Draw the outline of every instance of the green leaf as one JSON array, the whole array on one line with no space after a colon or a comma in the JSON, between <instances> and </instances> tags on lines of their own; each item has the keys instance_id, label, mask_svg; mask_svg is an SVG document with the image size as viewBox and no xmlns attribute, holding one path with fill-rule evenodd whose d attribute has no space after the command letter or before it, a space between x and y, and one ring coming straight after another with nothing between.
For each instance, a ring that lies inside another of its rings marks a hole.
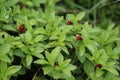
<instances>
[{"instance_id":1,"label":"green leaf","mask_svg":"<svg viewBox=\"0 0 120 80\"><path fill-rule=\"evenodd\" d=\"M111 23L108 27L107 30L112 30L115 25L115 23Z\"/></svg>"},{"instance_id":2,"label":"green leaf","mask_svg":"<svg viewBox=\"0 0 120 80\"><path fill-rule=\"evenodd\" d=\"M51 71L51 75L53 72L53 77L54 79L58 79L61 78L61 74L63 74L59 71L53 71L52 73ZM55 73L55 74L54 75L54 73Z\"/></svg>"},{"instance_id":3,"label":"green leaf","mask_svg":"<svg viewBox=\"0 0 120 80\"><path fill-rule=\"evenodd\" d=\"M73 48L72 44L69 42L65 42L65 43L68 47Z\"/></svg>"},{"instance_id":4,"label":"green leaf","mask_svg":"<svg viewBox=\"0 0 120 80\"><path fill-rule=\"evenodd\" d=\"M68 20L72 20L70 21L74 20L75 16L72 14L67 14L66 17L67 22Z\"/></svg>"},{"instance_id":5,"label":"green leaf","mask_svg":"<svg viewBox=\"0 0 120 80\"><path fill-rule=\"evenodd\" d=\"M62 63L64 59L64 58L62 54L59 54L57 60L59 64L63 64Z\"/></svg>"},{"instance_id":6,"label":"green leaf","mask_svg":"<svg viewBox=\"0 0 120 80\"><path fill-rule=\"evenodd\" d=\"M80 56L83 56L85 53L85 48L84 44L80 44L79 49L80 51L79 52Z\"/></svg>"},{"instance_id":7,"label":"green leaf","mask_svg":"<svg viewBox=\"0 0 120 80\"><path fill-rule=\"evenodd\" d=\"M45 51L45 55L48 61L51 66L54 66L54 61L53 59L54 55L52 58L52 56L49 52Z\"/></svg>"},{"instance_id":8,"label":"green leaf","mask_svg":"<svg viewBox=\"0 0 120 80\"><path fill-rule=\"evenodd\" d=\"M68 47L63 46L62 49L66 54L69 54L69 52L67 48Z\"/></svg>"},{"instance_id":9,"label":"green leaf","mask_svg":"<svg viewBox=\"0 0 120 80\"><path fill-rule=\"evenodd\" d=\"M21 49L15 49L13 53L15 53L13 54L19 57L25 57L25 55Z\"/></svg>"},{"instance_id":10,"label":"green leaf","mask_svg":"<svg viewBox=\"0 0 120 80\"><path fill-rule=\"evenodd\" d=\"M32 46L28 46L28 50L29 48L30 52L33 52L34 51L34 47Z\"/></svg>"},{"instance_id":11,"label":"green leaf","mask_svg":"<svg viewBox=\"0 0 120 80\"><path fill-rule=\"evenodd\" d=\"M36 25L37 24L36 20L32 19L30 21L31 26L32 25Z\"/></svg>"},{"instance_id":12,"label":"green leaf","mask_svg":"<svg viewBox=\"0 0 120 80\"><path fill-rule=\"evenodd\" d=\"M37 35L34 40L36 42L42 41L44 36L42 35Z\"/></svg>"},{"instance_id":13,"label":"green leaf","mask_svg":"<svg viewBox=\"0 0 120 80\"><path fill-rule=\"evenodd\" d=\"M33 60L33 57L31 55L27 55L26 58L26 62L27 66L30 66Z\"/></svg>"},{"instance_id":14,"label":"green leaf","mask_svg":"<svg viewBox=\"0 0 120 80\"><path fill-rule=\"evenodd\" d=\"M116 75L119 75L118 71L114 68L112 67L110 68L106 68L106 70Z\"/></svg>"},{"instance_id":15,"label":"green leaf","mask_svg":"<svg viewBox=\"0 0 120 80\"><path fill-rule=\"evenodd\" d=\"M29 66L27 66L26 59L27 58L21 58L21 62L26 69L31 69L31 65Z\"/></svg>"},{"instance_id":16,"label":"green leaf","mask_svg":"<svg viewBox=\"0 0 120 80\"><path fill-rule=\"evenodd\" d=\"M76 69L77 67L71 64L69 64L65 67L66 69L71 71Z\"/></svg>"},{"instance_id":17,"label":"green leaf","mask_svg":"<svg viewBox=\"0 0 120 80\"><path fill-rule=\"evenodd\" d=\"M93 80L107 80L105 79L101 76L102 77L98 77Z\"/></svg>"},{"instance_id":18,"label":"green leaf","mask_svg":"<svg viewBox=\"0 0 120 80\"><path fill-rule=\"evenodd\" d=\"M39 58L44 59L44 56L40 53L36 53L34 51L32 55Z\"/></svg>"},{"instance_id":19,"label":"green leaf","mask_svg":"<svg viewBox=\"0 0 120 80\"><path fill-rule=\"evenodd\" d=\"M89 44L89 40L90 42L89 38L89 34L86 30L82 30L82 33L83 41L85 45Z\"/></svg>"},{"instance_id":20,"label":"green leaf","mask_svg":"<svg viewBox=\"0 0 120 80\"><path fill-rule=\"evenodd\" d=\"M24 1L24 5L25 4L29 6L33 6L33 3L30 1L26 1L28 0Z\"/></svg>"},{"instance_id":21,"label":"green leaf","mask_svg":"<svg viewBox=\"0 0 120 80\"><path fill-rule=\"evenodd\" d=\"M1 54L0 55L0 60L6 62L11 62L9 57L7 55Z\"/></svg>"},{"instance_id":22,"label":"green leaf","mask_svg":"<svg viewBox=\"0 0 120 80\"><path fill-rule=\"evenodd\" d=\"M118 37L114 36L109 38L108 39L103 45L109 44L117 41L120 40Z\"/></svg>"},{"instance_id":23,"label":"green leaf","mask_svg":"<svg viewBox=\"0 0 120 80\"><path fill-rule=\"evenodd\" d=\"M57 38L59 38L59 42L64 42L66 38L66 35L61 35ZM60 34L61 34L61 33L60 32Z\"/></svg>"},{"instance_id":24,"label":"green leaf","mask_svg":"<svg viewBox=\"0 0 120 80\"><path fill-rule=\"evenodd\" d=\"M67 33L74 27L71 25L62 25L64 26L60 26L61 31L62 29L63 34Z\"/></svg>"},{"instance_id":25,"label":"green leaf","mask_svg":"<svg viewBox=\"0 0 120 80\"><path fill-rule=\"evenodd\" d=\"M102 70L98 69L96 71L96 77L101 77L104 73Z\"/></svg>"},{"instance_id":26,"label":"green leaf","mask_svg":"<svg viewBox=\"0 0 120 80\"><path fill-rule=\"evenodd\" d=\"M94 72L94 66L90 61L86 60L84 64L84 70L90 77L90 73L93 72Z\"/></svg>"},{"instance_id":27,"label":"green leaf","mask_svg":"<svg viewBox=\"0 0 120 80\"><path fill-rule=\"evenodd\" d=\"M64 68L62 69L63 73L66 75L66 79L68 77L72 77L71 71L66 68Z\"/></svg>"},{"instance_id":28,"label":"green leaf","mask_svg":"<svg viewBox=\"0 0 120 80\"><path fill-rule=\"evenodd\" d=\"M5 7L5 6L1 8L0 14L0 18L4 18L7 12L7 11Z\"/></svg>"},{"instance_id":29,"label":"green leaf","mask_svg":"<svg viewBox=\"0 0 120 80\"><path fill-rule=\"evenodd\" d=\"M113 55L117 55L120 54L120 47L115 47L113 50Z\"/></svg>"},{"instance_id":30,"label":"green leaf","mask_svg":"<svg viewBox=\"0 0 120 80\"><path fill-rule=\"evenodd\" d=\"M17 30L14 26L10 25L4 25L2 28L6 30L14 31L18 31Z\"/></svg>"},{"instance_id":31,"label":"green leaf","mask_svg":"<svg viewBox=\"0 0 120 80\"><path fill-rule=\"evenodd\" d=\"M101 49L98 55L100 55L99 59L98 57L96 61L96 62L105 65L108 59L108 56L107 53L105 52L105 50L102 49L102 50ZM101 54L101 55L100 54Z\"/></svg>"},{"instance_id":32,"label":"green leaf","mask_svg":"<svg viewBox=\"0 0 120 80\"><path fill-rule=\"evenodd\" d=\"M37 42L42 41L43 37L43 35L37 35L34 40L34 42Z\"/></svg>"},{"instance_id":33,"label":"green leaf","mask_svg":"<svg viewBox=\"0 0 120 80\"><path fill-rule=\"evenodd\" d=\"M28 43L32 40L32 36L30 32L28 31L26 31L25 36L26 42L28 42Z\"/></svg>"},{"instance_id":34,"label":"green leaf","mask_svg":"<svg viewBox=\"0 0 120 80\"><path fill-rule=\"evenodd\" d=\"M35 5L39 5L41 2L43 4L47 2L47 0L32 0L32 1Z\"/></svg>"},{"instance_id":35,"label":"green leaf","mask_svg":"<svg viewBox=\"0 0 120 80\"><path fill-rule=\"evenodd\" d=\"M52 70L53 72L53 67L49 66L45 66L47 67L43 67L43 70L45 75L51 72Z\"/></svg>"},{"instance_id":36,"label":"green leaf","mask_svg":"<svg viewBox=\"0 0 120 80\"><path fill-rule=\"evenodd\" d=\"M82 13L78 13L76 16L76 20L78 21L79 20L83 20L81 19L85 16L85 12L80 12Z\"/></svg>"},{"instance_id":37,"label":"green leaf","mask_svg":"<svg viewBox=\"0 0 120 80\"><path fill-rule=\"evenodd\" d=\"M117 41L117 46L120 46L120 40Z\"/></svg>"},{"instance_id":38,"label":"green leaf","mask_svg":"<svg viewBox=\"0 0 120 80\"><path fill-rule=\"evenodd\" d=\"M93 54L95 52L96 48L94 45L90 44L85 46L90 50L90 52Z\"/></svg>"},{"instance_id":39,"label":"green leaf","mask_svg":"<svg viewBox=\"0 0 120 80\"><path fill-rule=\"evenodd\" d=\"M24 75L26 72L26 68L22 67L17 73L20 75Z\"/></svg>"},{"instance_id":40,"label":"green leaf","mask_svg":"<svg viewBox=\"0 0 120 80\"><path fill-rule=\"evenodd\" d=\"M39 0L41 4L42 3L46 3L48 1L46 0Z\"/></svg>"},{"instance_id":41,"label":"green leaf","mask_svg":"<svg viewBox=\"0 0 120 80\"><path fill-rule=\"evenodd\" d=\"M21 66L10 66L7 70L5 74L9 76L14 74L18 71L20 70Z\"/></svg>"},{"instance_id":42,"label":"green leaf","mask_svg":"<svg viewBox=\"0 0 120 80\"><path fill-rule=\"evenodd\" d=\"M30 21L29 21L27 16L24 16L24 20L23 20L25 24L25 26L27 30L27 32L30 32L28 33L32 32L33 28L32 30L32 25L30 23ZM27 14L28 16L28 13L24 13Z\"/></svg>"},{"instance_id":43,"label":"green leaf","mask_svg":"<svg viewBox=\"0 0 120 80\"><path fill-rule=\"evenodd\" d=\"M65 79L68 80L77 80L79 79L74 79L76 78L72 76L72 77ZM81 80L80 78L79 80Z\"/></svg>"},{"instance_id":44,"label":"green leaf","mask_svg":"<svg viewBox=\"0 0 120 80\"><path fill-rule=\"evenodd\" d=\"M112 62L107 62L105 65L106 68L113 67L115 66L116 62L114 62L110 61Z\"/></svg>"},{"instance_id":45,"label":"green leaf","mask_svg":"<svg viewBox=\"0 0 120 80\"><path fill-rule=\"evenodd\" d=\"M114 31L110 30L112 31L112 36L117 36L115 37L119 36L119 27L114 27L116 28L112 30Z\"/></svg>"},{"instance_id":46,"label":"green leaf","mask_svg":"<svg viewBox=\"0 0 120 80\"><path fill-rule=\"evenodd\" d=\"M112 78L112 80L117 76L111 73L109 71L106 76L106 80L111 80Z\"/></svg>"},{"instance_id":47,"label":"green leaf","mask_svg":"<svg viewBox=\"0 0 120 80\"><path fill-rule=\"evenodd\" d=\"M39 60L34 61L34 63L39 64L45 65L43 64L49 64L49 62L45 60L41 59L37 59Z\"/></svg>"},{"instance_id":48,"label":"green leaf","mask_svg":"<svg viewBox=\"0 0 120 80\"><path fill-rule=\"evenodd\" d=\"M46 24L48 22L46 20L42 19L36 19L38 22ZM40 14L39 13L39 15L40 15ZM42 15L42 14L41 13L41 15Z\"/></svg>"},{"instance_id":49,"label":"green leaf","mask_svg":"<svg viewBox=\"0 0 120 80\"><path fill-rule=\"evenodd\" d=\"M95 72L90 72L92 73L88 73L90 77L92 80L96 80L96 76Z\"/></svg>"},{"instance_id":50,"label":"green leaf","mask_svg":"<svg viewBox=\"0 0 120 80\"><path fill-rule=\"evenodd\" d=\"M1 78L3 79L1 80L8 80L8 76L4 75L3 74Z\"/></svg>"},{"instance_id":51,"label":"green leaf","mask_svg":"<svg viewBox=\"0 0 120 80\"><path fill-rule=\"evenodd\" d=\"M45 29L41 28L36 28L33 33L34 34L46 34L46 33Z\"/></svg>"},{"instance_id":52,"label":"green leaf","mask_svg":"<svg viewBox=\"0 0 120 80\"><path fill-rule=\"evenodd\" d=\"M106 80L120 80L120 78L114 74L113 74L109 72L108 72L106 76Z\"/></svg>"},{"instance_id":53,"label":"green leaf","mask_svg":"<svg viewBox=\"0 0 120 80\"><path fill-rule=\"evenodd\" d=\"M63 19L63 15L62 17L55 18L57 19L54 24L54 26L59 26L59 23L60 25Z\"/></svg>"},{"instance_id":54,"label":"green leaf","mask_svg":"<svg viewBox=\"0 0 120 80\"><path fill-rule=\"evenodd\" d=\"M25 44L22 48L21 47L22 51L28 54L29 52L30 54L30 51L28 47L29 46L25 46Z\"/></svg>"},{"instance_id":55,"label":"green leaf","mask_svg":"<svg viewBox=\"0 0 120 80\"><path fill-rule=\"evenodd\" d=\"M16 4L19 0L8 0L5 4L6 7L10 7Z\"/></svg>"},{"instance_id":56,"label":"green leaf","mask_svg":"<svg viewBox=\"0 0 120 80\"><path fill-rule=\"evenodd\" d=\"M43 52L45 49L44 48L44 44L43 46L39 46L35 48L34 49L33 53L38 53L38 54ZM37 44L38 44L38 43L37 42Z\"/></svg>"},{"instance_id":57,"label":"green leaf","mask_svg":"<svg viewBox=\"0 0 120 80\"><path fill-rule=\"evenodd\" d=\"M7 63L6 62L2 62L1 60L0 65L0 72L3 73L7 70Z\"/></svg>"},{"instance_id":58,"label":"green leaf","mask_svg":"<svg viewBox=\"0 0 120 80\"><path fill-rule=\"evenodd\" d=\"M91 27L88 22L87 20L83 25L85 31L86 30L87 32L91 32L89 31L93 29L89 28Z\"/></svg>"},{"instance_id":59,"label":"green leaf","mask_svg":"<svg viewBox=\"0 0 120 80\"><path fill-rule=\"evenodd\" d=\"M13 15L19 14L20 12L19 6L13 6Z\"/></svg>"},{"instance_id":60,"label":"green leaf","mask_svg":"<svg viewBox=\"0 0 120 80\"><path fill-rule=\"evenodd\" d=\"M71 60L69 59L68 59L64 61L60 64L60 69L64 68L65 67L69 64Z\"/></svg>"},{"instance_id":61,"label":"green leaf","mask_svg":"<svg viewBox=\"0 0 120 80\"><path fill-rule=\"evenodd\" d=\"M55 35L52 34L49 39L50 40L57 40L59 38L57 37L59 36Z\"/></svg>"},{"instance_id":62,"label":"green leaf","mask_svg":"<svg viewBox=\"0 0 120 80\"><path fill-rule=\"evenodd\" d=\"M101 50L100 51L96 50L93 55L92 58L93 56L93 60L97 60L98 58L101 62L102 60L100 60L101 55L103 54L100 52Z\"/></svg>"},{"instance_id":63,"label":"green leaf","mask_svg":"<svg viewBox=\"0 0 120 80\"><path fill-rule=\"evenodd\" d=\"M79 61L82 63L84 63L86 59L84 55L82 56L78 56Z\"/></svg>"},{"instance_id":64,"label":"green leaf","mask_svg":"<svg viewBox=\"0 0 120 80\"><path fill-rule=\"evenodd\" d=\"M0 54L7 54L9 51L11 46L9 45L11 44L2 44L0 47Z\"/></svg>"},{"instance_id":65,"label":"green leaf","mask_svg":"<svg viewBox=\"0 0 120 80\"><path fill-rule=\"evenodd\" d=\"M3 38L0 38L0 44L3 44L4 40Z\"/></svg>"},{"instance_id":66,"label":"green leaf","mask_svg":"<svg viewBox=\"0 0 120 80\"><path fill-rule=\"evenodd\" d=\"M50 11L52 12L48 11L51 9L45 9L45 15L44 15L46 22L47 20L49 24L50 23L54 22L56 17L55 16L55 11Z\"/></svg>"},{"instance_id":67,"label":"green leaf","mask_svg":"<svg viewBox=\"0 0 120 80\"><path fill-rule=\"evenodd\" d=\"M53 59L54 62L60 53L61 49L61 47L56 47L56 48L52 50L51 55L51 56Z\"/></svg>"},{"instance_id":68,"label":"green leaf","mask_svg":"<svg viewBox=\"0 0 120 80\"><path fill-rule=\"evenodd\" d=\"M103 36L102 40L103 42L107 42L110 36L111 31L110 33L110 31L105 31L107 32L103 32L102 38Z\"/></svg>"}]
</instances>

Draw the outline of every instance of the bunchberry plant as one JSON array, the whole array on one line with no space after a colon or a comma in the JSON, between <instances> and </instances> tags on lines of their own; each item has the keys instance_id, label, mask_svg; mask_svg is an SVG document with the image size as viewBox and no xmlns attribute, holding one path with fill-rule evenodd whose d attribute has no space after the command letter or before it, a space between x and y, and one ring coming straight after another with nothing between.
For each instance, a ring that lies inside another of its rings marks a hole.
<instances>
[{"instance_id":1,"label":"bunchberry plant","mask_svg":"<svg viewBox=\"0 0 120 80\"><path fill-rule=\"evenodd\" d=\"M63 16L58 16L55 10L56 9L55 4L60 0L0 0L0 80L25 80L60 80L116 80L120 80L119 74L120 70L119 65L120 67L120 51L119 53L120 47L120 40L119 27L116 27L114 23L109 24L107 28L103 29L98 26L91 27L87 21L83 21L83 23L79 23L87 14L85 11L74 14L68 13ZM22 76L27 76L27 79L24 79L24 77L21 79L21 75ZM28 74L31 78L29 79Z\"/></svg>"}]
</instances>

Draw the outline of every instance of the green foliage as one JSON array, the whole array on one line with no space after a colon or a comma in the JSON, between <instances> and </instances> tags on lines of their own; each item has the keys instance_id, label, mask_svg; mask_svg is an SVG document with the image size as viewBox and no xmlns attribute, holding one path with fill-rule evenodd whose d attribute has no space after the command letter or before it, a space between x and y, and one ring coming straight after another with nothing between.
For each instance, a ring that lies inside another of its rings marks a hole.
<instances>
[{"instance_id":1,"label":"green foliage","mask_svg":"<svg viewBox=\"0 0 120 80\"><path fill-rule=\"evenodd\" d=\"M82 12L78 12L74 14L70 13L66 13L66 15L62 16L58 16L59 11L55 10L61 7L55 5L61 0L4 0L0 0L0 80L10 80L17 79L21 75L27 75L28 70L31 71L35 71L32 73L33 80L48 80L46 79L55 80L108 80L112 79L119 80L120 65L119 60L120 62L120 36L119 25L118 27L112 22L104 28L99 24L98 25L93 25L89 24L89 21L82 21L83 19L85 20L87 16L97 9L99 6L103 6L109 0L102 0L98 2L94 0L94 4L97 3L97 4L93 6L90 10L85 9L85 8L80 6L76 3L71 0L64 0L62 3L71 4L70 9L76 7L82 9ZM39 7L39 5L44 5L44 7ZM63 5L65 10L65 6L69 5ZM35 72L36 68L39 69ZM19 31L23 29L23 32ZM94 17L95 19L95 12ZM36 73L33 75L34 72ZM22 27L19 26L22 25Z\"/></svg>"}]
</instances>

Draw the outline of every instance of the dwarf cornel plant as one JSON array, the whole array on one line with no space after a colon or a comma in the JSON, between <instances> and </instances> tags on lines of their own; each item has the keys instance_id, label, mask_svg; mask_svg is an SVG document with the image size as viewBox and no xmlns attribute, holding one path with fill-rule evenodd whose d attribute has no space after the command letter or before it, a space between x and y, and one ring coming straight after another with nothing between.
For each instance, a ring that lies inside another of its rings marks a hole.
<instances>
[{"instance_id":1,"label":"dwarf cornel plant","mask_svg":"<svg viewBox=\"0 0 120 80\"><path fill-rule=\"evenodd\" d=\"M68 13L66 15L62 16L58 16L55 11L54 9L55 7L55 3L59 0L0 0L0 80L115 80L120 80L120 40L119 27L118 27L113 23L107 25L109 26L105 29L100 28L102 27L90 25L86 20L83 24L79 22L87 15L84 11L76 14L72 14ZM39 4L43 4L46 3L46 7L39 7ZM30 79L28 75L26 74L30 74ZM30 71L31 73L28 72ZM23 75L22 79L21 78Z\"/></svg>"}]
</instances>

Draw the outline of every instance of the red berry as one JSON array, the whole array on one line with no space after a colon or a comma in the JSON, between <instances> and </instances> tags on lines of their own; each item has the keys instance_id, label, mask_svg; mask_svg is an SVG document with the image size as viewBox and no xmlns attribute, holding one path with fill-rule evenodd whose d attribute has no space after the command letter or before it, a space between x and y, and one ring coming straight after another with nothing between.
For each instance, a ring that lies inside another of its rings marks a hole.
<instances>
[{"instance_id":1,"label":"red berry","mask_svg":"<svg viewBox=\"0 0 120 80\"><path fill-rule=\"evenodd\" d=\"M67 21L66 25L67 24L68 25L72 25L73 24L72 21Z\"/></svg>"},{"instance_id":2,"label":"red berry","mask_svg":"<svg viewBox=\"0 0 120 80\"><path fill-rule=\"evenodd\" d=\"M101 69L102 68L102 64L98 64L94 67L97 68Z\"/></svg>"},{"instance_id":3,"label":"red berry","mask_svg":"<svg viewBox=\"0 0 120 80\"><path fill-rule=\"evenodd\" d=\"M25 29L23 24L19 26L19 31L20 33L24 32Z\"/></svg>"},{"instance_id":4,"label":"red berry","mask_svg":"<svg viewBox=\"0 0 120 80\"><path fill-rule=\"evenodd\" d=\"M76 35L76 40L82 40L82 36L80 35Z\"/></svg>"}]
</instances>

